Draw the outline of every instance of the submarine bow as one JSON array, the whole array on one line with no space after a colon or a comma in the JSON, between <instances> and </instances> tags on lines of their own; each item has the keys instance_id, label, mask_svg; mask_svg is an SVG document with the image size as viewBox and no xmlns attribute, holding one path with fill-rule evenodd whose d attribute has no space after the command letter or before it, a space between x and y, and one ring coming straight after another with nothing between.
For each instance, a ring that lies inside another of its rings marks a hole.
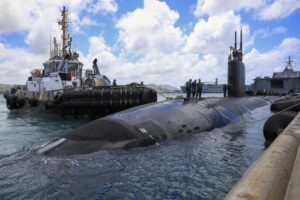
<instances>
[{"instance_id":1,"label":"submarine bow","mask_svg":"<svg viewBox=\"0 0 300 200\"><path fill-rule=\"evenodd\" d=\"M243 98L212 98L200 100L196 102L186 102L182 100L176 100L160 102L141 106L130 109L96 120L67 133L63 138L54 141L41 148L38 152L48 155L58 155L85 154L94 152L103 149L129 149L137 147L143 147L155 144L158 144L170 139L177 139L205 131L209 131L215 128L223 127L232 122L239 121L242 115L254 109L268 104L274 100L270 97L245 97Z\"/></svg>"}]
</instances>

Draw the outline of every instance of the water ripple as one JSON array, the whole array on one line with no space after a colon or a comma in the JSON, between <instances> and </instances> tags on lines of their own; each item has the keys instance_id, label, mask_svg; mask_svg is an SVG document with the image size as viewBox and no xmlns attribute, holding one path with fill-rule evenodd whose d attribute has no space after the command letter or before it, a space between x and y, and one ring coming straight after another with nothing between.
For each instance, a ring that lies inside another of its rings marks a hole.
<instances>
[{"instance_id":1,"label":"water ripple","mask_svg":"<svg viewBox=\"0 0 300 200\"><path fill-rule=\"evenodd\" d=\"M53 157L48 157L36 154L34 149L46 142L60 136L64 132L86 122L75 121L47 120L18 113L8 113L2 100L0 98L0 118L1 122L0 130L0 199L130 199L222 199L230 189L238 180L255 159L264 151L264 142L262 131L263 121L250 124L235 123L209 132L204 132L178 140L169 141L160 145L147 148L139 148L128 151L119 150L111 151L101 151L88 155ZM255 110L251 115L246 116L243 120L248 120L270 116L269 107Z\"/></svg>"}]
</instances>

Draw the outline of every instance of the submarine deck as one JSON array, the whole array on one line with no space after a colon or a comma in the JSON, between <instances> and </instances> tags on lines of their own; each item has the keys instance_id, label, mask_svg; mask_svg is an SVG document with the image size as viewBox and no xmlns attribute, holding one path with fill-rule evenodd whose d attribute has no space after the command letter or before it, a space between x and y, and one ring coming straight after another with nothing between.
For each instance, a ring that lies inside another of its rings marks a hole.
<instances>
[{"instance_id":1,"label":"submarine deck","mask_svg":"<svg viewBox=\"0 0 300 200\"><path fill-rule=\"evenodd\" d=\"M246 173L227 195L226 199L274 199L272 200L281 199L299 199L300 193L299 187L300 181L300 115L299 113L283 132L261 156L248 170Z\"/></svg>"}]
</instances>

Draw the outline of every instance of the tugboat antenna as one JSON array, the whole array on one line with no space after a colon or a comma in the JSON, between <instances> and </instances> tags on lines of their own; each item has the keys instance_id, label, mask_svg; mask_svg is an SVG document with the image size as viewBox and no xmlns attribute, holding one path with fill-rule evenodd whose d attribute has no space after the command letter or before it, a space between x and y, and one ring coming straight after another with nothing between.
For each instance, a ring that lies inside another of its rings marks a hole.
<instances>
[{"instance_id":1,"label":"tugboat antenna","mask_svg":"<svg viewBox=\"0 0 300 200\"><path fill-rule=\"evenodd\" d=\"M63 56L67 54L67 50L66 49L68 45L68 26L67 11L65 7L66 6L63 6L62 15L61 13L62 19L58 21L58 24L61 25L62 35L62 50Z\"/></svg>"}]
</instances>

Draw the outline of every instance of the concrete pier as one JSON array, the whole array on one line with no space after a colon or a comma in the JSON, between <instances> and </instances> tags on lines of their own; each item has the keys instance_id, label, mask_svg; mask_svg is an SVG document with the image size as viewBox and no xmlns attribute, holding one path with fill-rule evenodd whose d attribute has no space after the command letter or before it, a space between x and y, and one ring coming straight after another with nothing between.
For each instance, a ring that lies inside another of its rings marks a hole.
<instances>
[{"instance_id":1,"label":"concrete pier","mask_svg":"<svg viewBox=\"0 0 300 200\"><path fill-rule=\"evenodd\" d=\"M300 182L300 147L299 149L300 141L300 114L298 114L285 130L283 132L261 156L247 171L237 184L232 189L224 199L245 200L254 200L262 199L279 200L284 199L295 200L300 198L300 192L299 188Z\"/></svg>"}]
</instances>

